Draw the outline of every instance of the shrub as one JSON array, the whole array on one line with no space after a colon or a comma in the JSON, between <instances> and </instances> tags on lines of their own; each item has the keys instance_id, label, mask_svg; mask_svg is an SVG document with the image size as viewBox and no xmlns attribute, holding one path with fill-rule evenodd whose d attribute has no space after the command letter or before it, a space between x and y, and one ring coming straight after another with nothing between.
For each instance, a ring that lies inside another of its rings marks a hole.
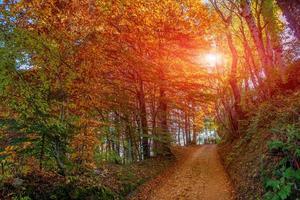
<instances>
[{"instance_id":1,"label":"shrub","mask_svg":"<svg viewBox=\"0 0 300 200\"><path fill-rule=\"evenodd\" d=\"M274 130L277 134L279 139L275 139L269 142L268 145L270 152L271 156L273 156L277 163L269 176L265 178L265 188L267 192L264 196L266 200L272 200L299 199L300 195L300 171L299 167L300 153L300 144L299 146L300 138L300 129L294 124L289 124L278 130L279 129Z\"/></svg>"}]
</instances>

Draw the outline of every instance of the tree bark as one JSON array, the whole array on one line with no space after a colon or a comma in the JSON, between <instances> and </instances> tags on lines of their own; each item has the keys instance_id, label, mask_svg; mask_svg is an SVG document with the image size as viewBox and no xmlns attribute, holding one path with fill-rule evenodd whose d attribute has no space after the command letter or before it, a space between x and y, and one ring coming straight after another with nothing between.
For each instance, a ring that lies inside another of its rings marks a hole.
<instances>
[{"instance_id":1,"label":"tree bark","mask_svg":"<svg viewBox=\"0 0 300 200\"><path fill-rule=\"evenodd\" d=\"M143 155L144 159L146 159L150 157L150 153L148 132L147 115L145 99L144 88L143 80L140 78L139 82L139 86L138 97L140 112L141 125L142 133L142 143Z\"/></svg>"},{"instance_id":2,"label":"tree bark","mask_svg":"<svg viewBox=\"0 0 300 200\"><path fill-rule=\"evenodd\" d=\"M248 64L248 69L250 73L252 82L253 82L255 88L257 88L258 85L262 85L262 80L256 64L255 61L252 51L247 40L244 28L243 22L241 22L241 29L240 29L242 36L242 41L244 49L244 54L246 61L247 66Z\"/></svg>"},{"instance_id":3,"label":"tree bark","mask_svg":"<svg viewBox=\"0 0 300 200\"><path fill-rule=\"evenodd\" d=\"M188 124L188 114L186 110L185 115L185 122L184 120L185 126L185 131L187 143L188 146L191 142L190 135Z\"/></svg>"},{"instance_id":4,"label":"tree bark","mask_svg":"<svg viewBox=\"0 0 300 200\"><path fill-rule=\"evenodd\" d=\"M43 166L42 167L44 154L45 142L45 134L43 134L42 137L42 141L40 154L39 161L40 162L39 165L40 170L41 170Z\"/></svg>"},{"instance_id":5,"label":"tree bark","mask_svg":"<svg viewBox=\"0 0 300 200\"><path fill-rule=\"evenodd\" d=\"M168 115L167 104L166 93L164 88L163 87L165 86L160 86L160 90L159 107L159 116L160 126L159 128L160 132L158 138L159 136L159 142L157 151L157 155L165 156L169 156L172 155L170 147L170 134L168 128L167 113Z\"/></svg>"},{"instance_id":6,"label":"tree bark","mask_svg":"<svg viewBox=\"0 0 300 200\"><path fill-rule=\"evenodd\" d=\"M195 115L194 113L193 115L193 127L192 125L193 129L193 138L192 142L195 146L197 142L196 140L197 138L196 130Z\"/></svg>"},{"instance_id":7,"label":"tree bark","mask_svg":"<svg viewBox=\"0 0 300 200\"><path fill-rule=\"evenodd\" d=\"M229 48L231 52L232 57L231 70L229 80L230 85L233 93L234 99L234 107L237 114L237 118L239 119L235 119L233 120L238 120L242 118L243 117L243 113L240 103L241 105L241 97L240 90L238 86L237 79L237 71L238 55L236 47L234 46L231 33L228 30L226 34L226 35Z\"/></svg>"},{"instance_id":8,"label":"tree bark","mask_svg":"<svg viewBox=\"0 0 300 200\"><path fill-rule=\"evenodd\" d=\"M253 40L255 45L262 64L265 70L266 75L269 80L271 79L272 69L272 60L269 59L265 49L261 32L258 26L255 21L255 20L251 11L251 6L249 0L243 0L241 5L242 7L242 13L241 13L247 24L251 34Z\"/></svg>"}]
</instances>

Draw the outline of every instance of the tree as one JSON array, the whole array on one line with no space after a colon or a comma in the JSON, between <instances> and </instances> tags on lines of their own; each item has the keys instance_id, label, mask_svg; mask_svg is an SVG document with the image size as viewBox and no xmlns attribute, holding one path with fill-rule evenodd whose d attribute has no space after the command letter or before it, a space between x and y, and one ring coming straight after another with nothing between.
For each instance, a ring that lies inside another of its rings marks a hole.
<instances>
[{"instance_id":1,"label":"tree","mask_svg":"<svg viewBox=\"0 0 300 200\"><path fill-rule=\"evenodd\" d=\"M299 18L300 8L300 1L298 0L291 0L287 1L281 0L277 0L277 2L280 8L282 9L283 13L287 20L289 24L289 25L294 32L296 37L299 39L300 39L300 22Z\"/></svg>"},{"instance_id":2,"label":"tree","mask_svg":"<svg viewBox=\"0 0 300 200\"><path fill-rule=\"evenodd\" d=\"M177 130L172 127L174 110L178 110L180 104L180 111L191 110L190 105L199 108L204 103L199 101L209 95L200 89L205 86L203 77L206 72L193 63L194 54L201 48L208 48L205 29L210 26L211 21L204 5L198 1L128 1L124 2L98 1L69 1L47 0L42 2L36 0L32 1L5 1L7 18L4 20L5 34L0 36L5 40L4 51L4 60L1 64L1 73L7 81L1 85L3 96L9 104L3 106L6 112L12 113L10 119L25 127L20 128L21 134L34 136L32 159L39 160L41 170L55 167L62 174L69 172L65 169L84 170L88 168L95 168L97 163L108 161L119 163L126 163L148 159L153 152L158 152L162 155L170 154L170 147L173 141L172 137ZM188 138L193 132L193 112L189 111L187 125ZM203 75L200 85L197 79L191 77L194 73ZM185 89L178 86L186 81L182 78L191 79L192 83L188 82ZM177 93L189 97L183 101ZM18 61L22 61L21 65L24 69L18 69ZM194 100L189 96L198 96ZM7 127L1 127L6 131Z\"/></svg>"}]
</instances>

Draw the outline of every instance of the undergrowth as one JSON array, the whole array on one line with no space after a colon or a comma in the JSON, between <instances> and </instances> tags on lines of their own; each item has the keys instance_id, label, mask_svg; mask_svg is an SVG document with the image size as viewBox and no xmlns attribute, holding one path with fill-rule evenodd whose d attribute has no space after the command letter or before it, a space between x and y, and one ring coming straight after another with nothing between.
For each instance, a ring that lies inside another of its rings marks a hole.
<instances>
[{"instance_id":1,"label":"undergrowth","mask_svg":"<svg viewBox=\"0 0 300 200\"><path fill-rule=\"evenodd\" d=\"M265 192L263 199L270 200L298 200L300 197L300 171L299 167L300 155L300 94L299 92L289 96L279 96L269 103L262 104L252 119L248 131L253 133L253 131L260 129L271 133L271 139L267 140L268 151L266 154L263 165L262 175Z\"/></svg>"},{"instance_id":2,"label":"undergrowth","mask_svg":"<svg viewBox=\"0 0 300 200\"><path fill-rule=\"evenodd\" d=\"M276 139L269 141L268 145L270 152L271 156L275 157L276 161L275 167L272 169L270 175L265 178L264 184L267 192L264 196L266 200L281 200L290 199L292 200L300 198L300 171L299 167L300 153L300 147L299 143L300 139L300 129L294 124L288 124L278 129L273 129L274 133L278 135Z\"/></svg>"},{"instance_id":3,"label":"undergrowth","mask_svg":"<svg viewBox=\"0 0 300 200\"><path fill-rule=\"evenodd\" d=\"M81 174L77 174L69 175L64 177L56 173L52 172L38 171L16 177L7 178L7 179L0 182L0 199L11 200L83 200L87 199L92 200L120 200L125 199L127 195L134 191L137 187L146 181L154 177L171 164L173 160L165 159L160 159L149 159L139 163L124 165L113 164L107 163L95 170L86 171Z\"/></svg>"},{"instance_id":4,"label":"undergrowth","mask_svg":"<svg viewBox=\"0 0 300 200\"><path fill-rule=\"evenodd\" d=\"M261 103L254 108L250 108L246 119L241 123L244 127L242 128L243 132L241 137L232 141L226 142L220 146L225 149L226 153L222 153L224 158L225 166L227 167L238 193L238 199L249 199L280 200L300 200L300 170L299 166L300 160L300 92L296 92L292 94L279 95L270 101Z\"/></svg>"}]
</instances>

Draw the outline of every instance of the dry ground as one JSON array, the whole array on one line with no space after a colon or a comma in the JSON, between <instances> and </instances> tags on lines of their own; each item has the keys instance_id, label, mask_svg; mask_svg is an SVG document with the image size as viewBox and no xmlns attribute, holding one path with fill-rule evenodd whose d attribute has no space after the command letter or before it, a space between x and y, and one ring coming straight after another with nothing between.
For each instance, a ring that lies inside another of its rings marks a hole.
<instances>
[{"instance_id":1,"label":"dry ground","mask_svg":"<svg viewBox=\"0 0 300 200\"><path fill-rule=\"evenodd\" d=\"M234 199L233 190L227 174L222 165L218 154L216 145L205 145L199 146L177 148L174 152L178 160L172 167L155 179L144 185L140 188L138 193L131 197L132 200L207 200L229 200Z\"/></svg>"}]
</instances>

